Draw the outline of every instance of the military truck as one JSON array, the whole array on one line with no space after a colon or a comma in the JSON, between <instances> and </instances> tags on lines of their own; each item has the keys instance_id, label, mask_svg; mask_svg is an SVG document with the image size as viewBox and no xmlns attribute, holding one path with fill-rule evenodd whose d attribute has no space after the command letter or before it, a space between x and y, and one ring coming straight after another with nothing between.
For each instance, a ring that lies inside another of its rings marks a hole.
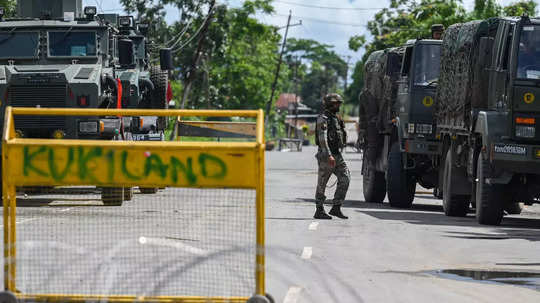
<instances>
[{"instance_id":1,"label":"military truck","mask_svg":"<svg viewBox=\"0 0 540 303\"><path fill-rule=\"evenodd\" d=\"M124 96L154 94L146 91L153 89L147 81L142 81L143 93L129 85L122 90L122 80L118 78L129 57L118 38L120 31L114 22L108 22L106 16L96 17L96 7L87 7L82 10L82 0L18 0L18 17L0 20L0 96L4 96L1 105L2 113L6 106L23 107L104 108L122 108ZM128 140L131 133L135 131L140 124L137 119L113 117L27 117L21 116L15 118L15 125L18 136L34 138ZM129 199L129 194L124 197L124 190L120 188L103 188L102 199L106 205L121 205L124 198ZM0 115L0 122L3 126L4 115Z\"/></svg>"},{"instance_id":2,"label":"military truck","mask_svg":"<svg viewBox=\"0 0 540 303\"><path fill-rule=\"evenodd\" d=\"M121 108L167 109L170 98L168 91L170 87L168 70L162 70L160 65L152 65L148 47L150 43L147 38L149 25L144 23L137 24L133 16L116 16L118 33L114 34L115 45L117 45L119 60L115 63L114 73L123 89ZM124 118L124 127L129 131L125 139L140 141L164 141L164 131L167 125L167 117L147 117ZM149 194L157 192L158 188L151 188L139 187L142 193ZM101 19L114 21L116 15L99 15ZM163 59L162 63L168 60Z\"/></svg>"},{"instance_id":3,"label":"military truck","mask_svg":"<svg viewBox=\"0 0 540 303\"><path fill-rule=\"evenodd\" d=\"M540 93L540 20L524 16L520 18L496 18L453 25L446 31L443 42L440 77L436 97L437 132L443 143L441 173L443 177L443 203L445 214L449 216L466 216L471 203L476 209L476 217L479 224L499 225L505 213L516 214L521 212L520 202L530 205L537 202L540 195L540 134L536 130L540 124L540 106L536 98Z\"/></svg>"},{"instance_id":4,"label":"military truck","mask_svg":"<svg viewBox=\"0 0 540 303\"><path fill-rule=\"evenodd\" d=\"M369 104L370 109L366 112L371 121L367 127L367 161L363 164L364 186L364 195L368 202L382 202L387 192L390 206L403 208L410 207L413 201L417 182L425 188L434 188L438 186L438 175L437 160L441 150L439 140L435 137L433 111L434 99L439 72L441 41L428 39L409 40L403 47L383 51L381 54L374 53L371 61L379 63L373 65L368 58L365 75L367 91L364 96L372 95L361 103ZM378 70L383 72L382 78L369 71L372 66L379 66ZM372 89L369 94L370 87L376 87L380 89Z\"/></svg>"}]
</instances>

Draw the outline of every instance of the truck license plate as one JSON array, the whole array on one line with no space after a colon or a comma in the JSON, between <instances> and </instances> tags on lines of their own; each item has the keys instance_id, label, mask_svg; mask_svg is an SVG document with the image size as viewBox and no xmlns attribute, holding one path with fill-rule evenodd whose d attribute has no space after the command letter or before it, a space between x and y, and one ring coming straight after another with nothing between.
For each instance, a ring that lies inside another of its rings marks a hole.
<instances>
[{"instance_id":1,"label":"truck license plate","mask_svg":"<svg viewBox=\"0 0 540 303\"><path fill-rule=\"evenodd\" d=\"M504 144L495 144L494 147L494 152L497 153L503 154L522 155L526 155L526 147L514 145Z\"/></svg>"}]
</instances>

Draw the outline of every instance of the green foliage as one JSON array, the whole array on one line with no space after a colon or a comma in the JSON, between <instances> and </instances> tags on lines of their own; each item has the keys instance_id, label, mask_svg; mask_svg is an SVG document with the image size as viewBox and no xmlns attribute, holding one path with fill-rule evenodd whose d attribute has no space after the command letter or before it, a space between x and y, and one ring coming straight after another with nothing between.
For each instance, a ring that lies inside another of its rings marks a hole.
<instances>
[{"instance_id":1,"label":"green foliage","mask_svg":"<svg viewBox=\"0 0 540 303\"><path fill-rule=\"evenodd\" d=\"M354 50L352 51L357 51L362 47L363 47L366 42L366 40L365 36L359 35L355 35L349 39L348 44L349 49Z\"/></svg>"},{"instance_id":2,"label":"green foliage","mask_svg":"<svg viewBox=\"0 0 540 303\"><path fill-rule=\"evenodd\" d=\"M142 19L151 22L155 29L150 35L154 41L153 52L155 59L158 55L157 50L162 47L172 47L174 55L174 63L177 68L173 74L183 85L173 86L173 97L179 105L188 86L186 108L223 108L246 109L261 108L269 98L274 74L279 42L281 38L274 27L262 24L255 17L256 13L268 14L274 11L270 0L258 0L244 1L240 8L230 8L225 5L218 5L214 7L208 28L205 34L200 34L208 16L208 9L213 2L212 0L159 0L155 1L131 0L120 0L126 9ZM171 5L180 11L180 19L169 26L164 20L167 5ZM286 66L282 70L282 80L289 74ZM285 81L279 81L279 89ZM198 55L197 49L202 50Z\"/></svg>"},{"instance_id":3,"label":"green foliage","mask_svg":"<svg viewBox=\"0 0 540 303\"><path fill-rule=\"evenodd\" d=\"M17 5L16 0L0 0L0 7L3 7L5 10L5 18L9 18L14 16L16 12L16 9Z\"/></svg>"},{"instance_id":4,"label":"green foliage","mask_svg":"<svg viewBox=\"0 0 540 303\"><path fill-rule=\"evenodd\" d=\"M497 4L495 0L475 0L475 4L474 9L471 15L471 19L486 19L492 17L500 16L502 12L502 8Z\"/></svg>"},{"instance_id":5,"label":"green foliage","mask_svg":"<svg viewBox=\"0 0 540 303\"><path fill-rule=\"evenodd\" d=\"M302 59L302 63L299 74L303 77L300 83L301 88L300 93L304 104L318 111L321 106L321 100L324 95L333 92L342 93L340 86L340 81L344 81L347 74L347 63L337 54L332 50L333 46L320 43L314 40L308 39L300 39L290 38L287 42L287 53L289 58L295 55Z\"/></svg>"},{"instance_id":6,"label":"green foliage","mask_svg":"<svg viewBox=\"0 0 540 303\"><path fill-rule=\"evenodd\" d=\"M532 17L532 16L536 16L536 9L538 4L533 0L530 0L526 1L519 1L511 4L505 7L504 7L503 11L504 15L509 16L521 16L525 13Z\"/></svg>"}]
</instances>

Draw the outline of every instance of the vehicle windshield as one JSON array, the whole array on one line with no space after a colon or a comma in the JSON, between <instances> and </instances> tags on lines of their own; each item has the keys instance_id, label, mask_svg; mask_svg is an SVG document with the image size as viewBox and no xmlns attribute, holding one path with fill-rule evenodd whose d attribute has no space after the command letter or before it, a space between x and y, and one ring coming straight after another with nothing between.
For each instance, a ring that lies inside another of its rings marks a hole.
<instances>
[{"instance_id":1,"label":"vehicle windshield","mask_svg":"<svg viewBox=\"0 0 540 303\"><path fill-rule=\"evenodd\" d=\"M59 31L49 32L49 56L58 57L96 57L96 32L73 32L69 31Z\"/></svg>"},{"instance_id":2,"label":"vehicle windshield","mask_svg":"<svg viewBox=\"0 0 540 303\"><path fill-rule=\"evenodd\" d=\"M521 32L518 57L517 78L528 79L540 79L540 26L524 26Z\"/></svg>"},{"instance_id":3,"label":"vehicle windshield","mask_svg":"<svg viewBox=\"0 0 540 303\"><path fill-rule=\"evenodd\" d=\"M37 57L38 53L38 49L39 37L37 32L20 32L13 31L9 32L0 32L0 58L5 59L28 58L33 58Z\"/></svg>"},{"instance_id":4,"label":"vehicle windshield","mask_svg":"<svg viewBox=\"0 0 540 303\"><path fill-rule=\"evenodd\" d=\"M432 44L433 45L423 44L417 46L415 50L414 71L414 85L419 86L426 86L438 79L440 70L440 45Z\"/></svg>"}]
</instances>

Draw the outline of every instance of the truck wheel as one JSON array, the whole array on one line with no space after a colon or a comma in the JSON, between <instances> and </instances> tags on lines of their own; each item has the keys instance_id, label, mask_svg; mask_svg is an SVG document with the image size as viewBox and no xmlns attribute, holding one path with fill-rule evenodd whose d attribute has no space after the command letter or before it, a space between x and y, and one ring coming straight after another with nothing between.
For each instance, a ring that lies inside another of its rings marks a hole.
<instances>
[{"instance_id":1,"label":"truck wheel","mask_svg":"<svg viewBox=\"0 0 540 303\"><path fill-rule=\"evenodd\" d=\"M494 185L486 184L485 179L489 176L490 172L489 162L483 159L482 154L479 154L477 161L477 172L476 195L476 216L478 223L488 225L499 225L503 217L503 205L506 196L503 185L495 184Z\"/></svg>"},{"instance_id":2,"label":"truck wheel","mask_svg":"<svg viewBox=\"0 0 540 303\"><path fill-rule=\"evenodd\" d=\"M104 187L102 190L101 198L104 205L109 206L121 206L123 202L124 198L124 188L120 187L121 188L114 187L116 188L110 187Z\"/></svg>"},{"instance_id":3,"label":"truck wheel","mask_svg":"<svg viewBox=\"0 0 540 303\"><path fill-rule=\"evenodd\" d=\"M402 155L398 143L394 143L388 156L388 165L386 177L386 185L389 202L392 207L403 208L407 208L411 207L414 197L416 183L413 177L403 169L402 160Z\"/></svg>"},{"instance_id":4,"label":"truck wheel","mask_svg":"<svg viewBox=\"0 0 540 303\"><path fill-rule=\"evenodd\" d=\"M140 192L143 194L154 194L158 192L158 188L156 187L151 188L143 187L139 187Z\"/></svg>"},{"instance_id":5,"label":"truck wheel","mask_svg":"<svg viewBox=\"0 0 540 303\"><path fill-rule=\"evenodd\" d=\"M466 216L469 208L469 197L466 195L461 195L453 194L452 183L452 149L449 149L446 156L444 164L443 177L443 207L445 215L448 216L462 217Z\"/></svg>"},{"instance_id":6,"label":"truck wheel","mask_svg":"<svg viewBox=\"0 0 540 303\"><path fill-rule=\"evenodd\" d=\"M169 82L168 71L162 71L159 66L151 66L150 71L150 80L154 85L154 89L151 100L152 108L159 109L167 109L169 108L167 100L167 93ZM167 128L168 117L158 117L156 121L157 130L163 130Z\"/></svg>"},{"instance_id":7,"label":"truck wheel","mask_svg":"<svg viewBox=\"0 0 540 303\"><path fill-rule=\"evenodd\" d=\"M133 197L133 194L134 192L132 187L125 187L124 190L124 201L131 201Z\"/></svg>"},{"instance_id":8,"label":"truck wheel","mask_svg":"<svg viewBox=\"0 0 540 303\"><path fill-rule=\"evenodd\" d=\"M376 171L374 168L367 167L363 175L363 191L365 202L382 203L386 195L386 182L385 178L384 173ZM369 166L368 163L364 165Z\"/></svg>"}]
</instances>

